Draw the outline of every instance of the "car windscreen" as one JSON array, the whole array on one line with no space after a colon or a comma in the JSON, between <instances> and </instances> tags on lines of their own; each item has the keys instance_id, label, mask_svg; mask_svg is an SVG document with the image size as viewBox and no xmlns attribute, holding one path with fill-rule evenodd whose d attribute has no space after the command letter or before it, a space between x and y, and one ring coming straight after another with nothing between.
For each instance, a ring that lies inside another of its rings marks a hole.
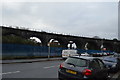
<instances>
[{"instance_id":1,"label":"car windscreen","mask_svg":"<svg viewBox=\"0 0 120 80\"><path fill-rule=\"evenodd\" d=\"M68 58L65 62L65 63L74 65L79 67L83 67L87 66L87 60L79 58Z\"/></svg>"},{"instance_id":2,"label":"car windscreen","mask_svg":"<svg viewBox=\"0 0 120 80\"><path fill-rule=\"evenodd\" d=\"M107 57L103 59L104 61L116 63L117 61L117 59L115 58L107 58Z\"/></svg>"}]
</instances>

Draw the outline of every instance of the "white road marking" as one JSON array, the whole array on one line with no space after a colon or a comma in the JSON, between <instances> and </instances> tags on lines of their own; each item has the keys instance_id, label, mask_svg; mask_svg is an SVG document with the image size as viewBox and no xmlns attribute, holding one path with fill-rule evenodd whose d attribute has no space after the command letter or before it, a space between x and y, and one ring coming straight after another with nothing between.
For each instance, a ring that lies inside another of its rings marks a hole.
<instances>
[{"instance_id":1,"label":"white road marking","mask_svg":"<svg viewBox=\"0 0 120 80\"><path fill-rule=\"evenodd\" d=\"M55 66L43 67L44 69L56 67L60 67L59 66L58 64L57 66Z\"/></svg>"},{"instance_id":2,"label":"white road marking","mask_svg":"<svg viewBox=\"0 0 120 80\"><path fill-rule=\"evenodd\" d=\"M56 66L50 66L48 67L44 67L45 69L54 67Z\"/></svg>"},{"instance_id":3,"label":"white road marking","mask_svg":"<svg viewBox=\"0 0 120 80\"><path fill-rule=\"evenodd\" d=\"M0 75L11 74L15 73L19 73L21 71L16 71L12 72L0 73Z\"/></svg>"}]
</instances>

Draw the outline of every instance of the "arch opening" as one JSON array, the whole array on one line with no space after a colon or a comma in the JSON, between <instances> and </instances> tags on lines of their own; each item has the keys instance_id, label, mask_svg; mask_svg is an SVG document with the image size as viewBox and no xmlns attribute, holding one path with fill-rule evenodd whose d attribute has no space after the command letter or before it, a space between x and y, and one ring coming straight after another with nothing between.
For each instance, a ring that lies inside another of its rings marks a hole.
<instances>
[{"instance_id":1,"label":"arch opening","mask_svg":"<svg viewBox=\"0 0 120 80\"><path fill-rule=\"evenodd\" d=\"M86 42L85 46L84 44L84 49L91 50L100 50L100 49L96 42Z\"/></svg>"},{"instance_id":2,"label":"arch opening","mask_svg":"<svg viewBox=\"0 0 120 80\"><path fill-rule=\"evenodd\" d=\"M55 39L51 39L49 40L47 45L51 47L60 47L61 45L59 41Z\"/></svg>"},{"instance_id":3,"label":"arch opening","mask_svg":"<svg viewBox=\"0 0 120 80\"><path fill-rule=\"evenodd\" d=\"M31 37L27 40L30 40L34 45L38 45L42 46L42 42L39 38L35 37Z\"/></svg>"},{"instance_id":4,"label":"arch opening","mask_svg":"<svg viewBox=\"0 0 120 80\"><path fill-rule=\"evenodd\" d=\"M76 43L73 41L69 41L67 45L67 48L70 49L76 49L77 47Z\"/></svg>"}]
</instances>

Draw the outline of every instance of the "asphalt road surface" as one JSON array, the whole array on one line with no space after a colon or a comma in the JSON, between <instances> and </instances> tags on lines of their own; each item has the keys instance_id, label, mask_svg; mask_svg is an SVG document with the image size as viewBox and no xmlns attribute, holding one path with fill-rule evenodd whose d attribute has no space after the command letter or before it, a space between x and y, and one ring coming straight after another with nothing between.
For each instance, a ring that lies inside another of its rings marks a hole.
<instances>
[{"instance_id":1,"label":"asphalt road surface","mask_svg":"<svg viewBox=\"0 0 120 80\"><path fill-rule=\"evenodd\" d=\"M2 77L3 78L57 78L57 73L59 65L59 64L63 62L64 61L44 61L46 62L41 62L27 63L12 64L3 64L2 67L2 75L1 73Z\"/></svg>"},{"instance_id":2,"label":"asphalt road surface","mask_svg":"<svg viewBox=\"0 0 120 80\"><path fill-rule=\"evenodd\" d=\"M56 61L50 61L40 62L26 63L9 64L3 64L2 67L2 73L0 75L2 75L2 78L56 78L58 77L57 73L58 73L59 64L63 62L63 60L60 60ZM110 76L114 76L120 74L120 72L116 73L118 74L110 74Z\"/></svg>"}]
</instances>

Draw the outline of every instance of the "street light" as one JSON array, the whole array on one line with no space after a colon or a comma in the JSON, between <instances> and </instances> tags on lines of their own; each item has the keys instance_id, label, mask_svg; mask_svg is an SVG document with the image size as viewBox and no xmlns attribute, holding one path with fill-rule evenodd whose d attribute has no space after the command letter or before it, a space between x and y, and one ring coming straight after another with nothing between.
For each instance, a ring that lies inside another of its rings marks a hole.
<instances>
[{"instance_id":1,"label":"street light","mask_svg":"<svg viewBox=\"0 0 120 80\"><path fill-rule=\"evenodd\" d=\"M48 60L50 57L50 41L48 44Z\"/></svg>"},{"instance_id":2,"label":"street light","mask_svg":"<svg viewBox=\"0 0 120 80\"><path fill-rule=\"evenodd\" d=\"M104 43L105 39L104 37L101 41L101 47L100 45L101 52L105 51L107 49L104 47Z\"/></svg>"},{"instance_id":3,"label":"street light","mask_svg":"<svg viewBox=\"0 0 120 80\"><path fill-rule=\"evenodd\" d=\"M50 57L50 50L51 44L54 39L51 39L48 43L48 60Z\"/></svg>"},{"instance_id":4,"label":"street light","mask_svg":"<svg viewBox=\"0 0 120 80\"><path fill-rule=\"evenodd\" d=\"M101 41L101 46L100 47L101 51L102 51L104 47L103 42L103 38Z\"/></svg>"},{"instance_id":5,"label":"street light","mask_svg":"<svg viewBox=\"0 0 120 80\"><path fill-rule=\"evenodd\" d=\"M51 48L51 43L57 43L57 45L61 45L60 44L57 40L51 39L48 44L48 60L50 58Z\"/></svg>"},{"instance_id":6,"label":"street light","mask_svg":"<svg viewBox=\"0 0 120 80\"><path fill-rule=\"evenodd\" d=\"M118 51L117 50L116 47L117 49L116 45L117 47L117 39L113 39L114 43L113 41L114 47L114 52Z\"/></svg>"}]
</instances>

